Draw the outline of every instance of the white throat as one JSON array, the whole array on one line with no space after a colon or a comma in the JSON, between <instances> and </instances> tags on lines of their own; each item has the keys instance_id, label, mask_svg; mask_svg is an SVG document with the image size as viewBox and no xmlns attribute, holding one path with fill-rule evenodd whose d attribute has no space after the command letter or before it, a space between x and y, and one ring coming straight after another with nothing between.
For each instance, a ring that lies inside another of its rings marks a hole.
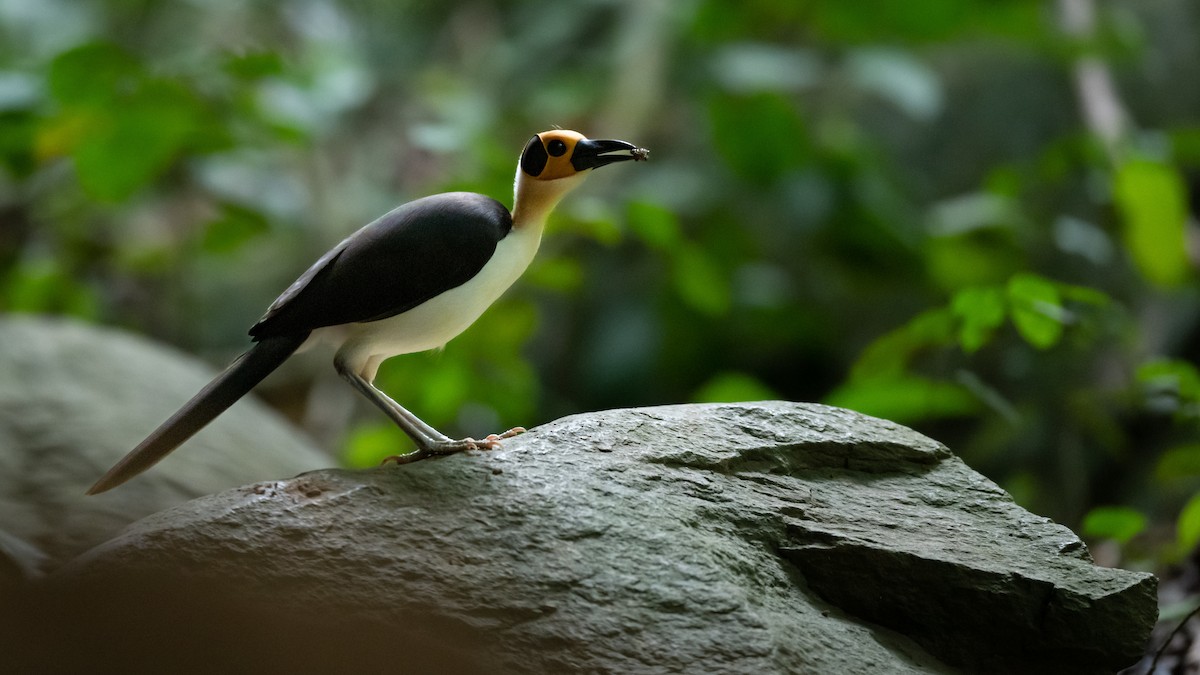
<instances>
[{"instance_id":1,"label":"white throat","mask_svg":"<svg viewBox=\"0 0 1200 675\"><path fill-rule=\"evenodd\" d=\"M582 183L589 171L585 171L569 177L545 181L530 177L518 167L514 186L513 225L514 230L526 229L536 230L539 236L551 211L568 192Z\"/></svg>"}]
</instances>

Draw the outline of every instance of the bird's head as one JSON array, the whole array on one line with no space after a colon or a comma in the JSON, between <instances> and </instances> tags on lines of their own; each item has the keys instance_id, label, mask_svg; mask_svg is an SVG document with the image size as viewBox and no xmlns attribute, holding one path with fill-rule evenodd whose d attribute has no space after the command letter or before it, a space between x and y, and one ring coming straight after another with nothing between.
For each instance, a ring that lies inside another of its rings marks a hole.
<instances>
[{"instance_id":1,"label":"bird's head","mask_svg":"<svg viewBox=\"0 0 1200 675\"><path fill-rule=\"evenodd\" d=\"M552 130L539 133L532 137L523 150L520 161L520 170L528 177L541 181L550 181L574 177L595 168L616 162L645 160L648 156L648 151L621 140L598 140L588 139L578 132L567 130Z\"/></svg>"},{"instance_id":2,"label":"bird's head","mask_svg":"<svg viewBox=\"0 0 1200 675\"><path fill-rule=\"evenodd\" d=\"M539 133L533 136L522 151L517 172L515 214L520 210L535 213L542 219L564 194L580 183L591 170L612 163L624 161L645 161L648 157L649 151L624 141L590 139L575 131L556 129Z\"/></svg>"}]
</instances>

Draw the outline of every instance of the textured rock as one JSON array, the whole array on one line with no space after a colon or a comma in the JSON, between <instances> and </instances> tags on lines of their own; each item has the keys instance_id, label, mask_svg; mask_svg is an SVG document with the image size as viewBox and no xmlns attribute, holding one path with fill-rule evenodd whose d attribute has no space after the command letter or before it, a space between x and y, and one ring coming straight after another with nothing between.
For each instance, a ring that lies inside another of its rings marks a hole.
<instances>
[{"instance_id":1,"label":"textured rock","mask_svg":"<svg viewBox=\"0 0 1200 675\"><path fill-rule=\"evenodd\" d=\"M0 543L22 541L21 545L0 546L0 556L36 562L38 569L49 569L107 539L133 520L193 498L256 480L283 477L330 464L331 460L268 408L250 399L241 402L151 471L112 492L89 498L83 492L110 466L208 382L215 373L207 366L137 337L68 320L14 316L0 319ZM31 546L44 553L40 558L28 554ZM20 569L32 571L27 562Z\"/></svg>"},{"instance_id":2,"label":"textured rock","mask_svg":"<svg viewBox=\"0 0 1200 675\"><path fill-rule=\"evenodd\" d=\"M1112 672L1137 659L1156 614L1153 576L1093 566L1081 541L1067 529L1028 513L936 442L891 423L814 404L756 403L611 411L562 419L505 443L503 449L362 472L324 471L204 497L145 519L62 569L24 605L80 653L105 655L71 666L122 670L224 670L252 662L285 668L422 672L771 673ZM15 634L38 655L46 653L28 619Z\"/></svg>"}]
</instances>

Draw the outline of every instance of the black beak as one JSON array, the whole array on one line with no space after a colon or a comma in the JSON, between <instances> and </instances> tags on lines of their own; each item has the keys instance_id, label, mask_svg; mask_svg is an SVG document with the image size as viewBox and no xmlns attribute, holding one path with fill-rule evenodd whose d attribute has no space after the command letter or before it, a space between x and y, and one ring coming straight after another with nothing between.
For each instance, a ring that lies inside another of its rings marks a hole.
<instances>
[{"instance_id":1,"label":"black beak","mask_svg":"<svg viewBox=\"0 0 1200 675\"><path fill-rule=\"evenodd\" d=\"M577 172L598 167L617 162L632 160L637 161L645 161L648 157L649 151L620 140L601 140L583 139L576 144L570 160L573 167Z\"/></svg>"}]
</instances>

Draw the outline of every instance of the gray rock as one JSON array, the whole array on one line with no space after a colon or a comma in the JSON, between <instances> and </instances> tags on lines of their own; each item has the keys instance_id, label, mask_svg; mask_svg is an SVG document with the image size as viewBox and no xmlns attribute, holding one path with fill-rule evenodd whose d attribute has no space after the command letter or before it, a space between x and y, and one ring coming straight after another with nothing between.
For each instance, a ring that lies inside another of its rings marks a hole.
<instances>
[{"instance_id":1,"label":"gray rock","mask_svg":"<svg viewBox=\"0 0 1200 675\"><path fill-rule=\"evenodd\" d=\"M38 548L4 531L0 531L0 598L6 597L10 593L24 586L29 580L39 577L47 565L46 555Z\"/></svg>"},{"instance_id":2,"label":"gray rock","mask_svg":"<svg viewBox=\"0 0 1200 675\"><path fill-rule=\"evenodd\" d=\"M42 551L37 569L51 569L104 540L141 517L199 496L257 480L284 477L331 464L331 460L268 408L248 397L153 469L115 491L88 498L83 492L107 469L209 381L215 372L200 362L137 337L68 320L9 315L0 319L0 534L0 540L18 541Z\"/></svg>"},{"instance_id":3,"label":"gray rock","mask_svg":"<svg viewBox=\"0 0 1200 675\"><path fill-rule=\"evenodd\" d=\"M215 672L251 663L275 671L594 673L779 673L1112 672L1138 658L1156 616L1155 581L1151 575L1095 567L1073 532L1018 508L1004 492L957 460L944 446L895 424L824 406L772 402L621 410L570 417L534 430L492 451L360 472L324 471L210 495L149 517L63 568L27 605L80 653L105 655L71 666L145 672L186 668ZM46 652L26 628L21 643Z\"/></svg>"}]
</instances>

